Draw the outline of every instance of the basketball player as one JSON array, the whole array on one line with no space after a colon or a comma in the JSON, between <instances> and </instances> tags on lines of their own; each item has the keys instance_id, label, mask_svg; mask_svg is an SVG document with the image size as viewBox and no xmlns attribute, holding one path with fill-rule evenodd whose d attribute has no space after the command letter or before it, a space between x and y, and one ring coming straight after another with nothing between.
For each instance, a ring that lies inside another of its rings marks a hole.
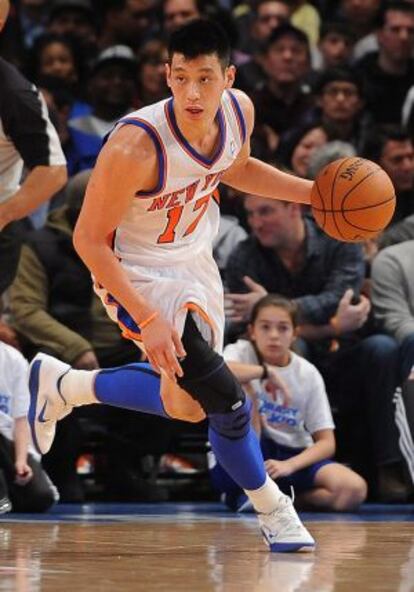
<instances>
[{"instance_id":1,"label":"basketball player","mask_svg":"<svg viewBox=\"0 0 414 592\"><path fill-rule=\"evenodd\" d=\"M29 416L35 443L44 453L51 446L57 420L68 414L74 406L99 402L192 421L209 418L209 439L216 457L236 482L245 490L257 512L264 537L271 550L281 552L313 549L314 540L302 524L289 497L284 496L266 473L257 438L250 424L250 404L221 356L224 323L222 287L217 267L212 257L212 241L217 231L219 218L216 190L220 181L244 192L306 203L310 201L311 182L281 172L249 156L249 140L253 127L253 105L245 94L231 90L236 71L229 63L230 50L227 38L218 25L196 19L171 35L166 75L173 97L130 114L116 125L101 153L91 178L74 236L75 246L94 277L97 290L110 316L120 324L124 335L143 347L152 367L138 364L101 371L79 371L53 358L39 354L32 363L30 377L32 400Z\"/></svg>"}]
</instances>

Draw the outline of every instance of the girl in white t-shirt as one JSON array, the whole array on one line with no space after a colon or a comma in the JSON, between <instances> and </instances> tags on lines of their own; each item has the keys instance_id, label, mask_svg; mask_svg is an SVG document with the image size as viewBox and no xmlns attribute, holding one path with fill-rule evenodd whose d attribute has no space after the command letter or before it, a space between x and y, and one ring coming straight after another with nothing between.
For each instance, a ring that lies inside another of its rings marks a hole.
<instances>
[{"instance_id":1,"label":"girl in white t-shirt","mask_svg":"<svg viewBox=\"0 0 414 592\"><path fill-rule=\"evenodd\" d=\"M18 350L0 341L0 514L10 511L35 513L47 511L58 499L58 492L43 469L41 463L41 457L34 449L31 442L29 427L26 416L29 406L30 396L27 381L28 363Z\"/></svg>"},{"instance_id":2,"label":"girl in white t-shirt","mask_svg":"<svg viewBox=\"0 0 414 592\"><path fill-rule=\"evenodd\" d=\"M295 304L285 298L274 295L267 295L254 306L249 327L249 340L241 339L225 348L224 358L239 380L244 384L253 401L255 426L261 435L261 444L267 471L285 493L293 486L296 494L296 499L305 506L342 511L355 509L366 498L367 488L365 481L356 473L348 468L331 460L335 452L334 424L323 380L316 367L290 349L295 337ZM226 494L226 500L233 509L240 509L243 505L243 494L231 480L220 465L216 464L211 469L211 476L216 487ZM275 368L285 385L290 398L271 387L266 380L269 370Z\"/></svg>"}]
</instances>

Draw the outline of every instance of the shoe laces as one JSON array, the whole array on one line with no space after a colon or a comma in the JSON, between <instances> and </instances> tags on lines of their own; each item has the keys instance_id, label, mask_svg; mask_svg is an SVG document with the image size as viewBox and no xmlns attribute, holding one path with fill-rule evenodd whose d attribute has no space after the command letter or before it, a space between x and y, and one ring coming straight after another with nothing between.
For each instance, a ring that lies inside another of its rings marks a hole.
<instances>
[{"instance_id":1,"label":"shoe laces","mask_svg":"<svg viewBox=\"0 0 414 592\"><path fill-rule=\"evenodd\" d=\"M302 531L303 526L294 508L292 499L287 496L283 496L280 501L278 506L269 516L271 524L275 526L281 532L288 530Z\"/></svg>"}]
</instances>

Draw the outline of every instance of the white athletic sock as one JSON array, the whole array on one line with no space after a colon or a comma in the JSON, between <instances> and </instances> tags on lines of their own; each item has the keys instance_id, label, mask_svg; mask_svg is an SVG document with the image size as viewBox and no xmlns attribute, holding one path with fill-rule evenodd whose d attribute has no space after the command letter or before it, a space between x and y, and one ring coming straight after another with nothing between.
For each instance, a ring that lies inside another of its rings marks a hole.
<instances>
[{"instance_id":1,"label":"white athletic sock","mask_svg":"<svg viewBox=\"0 0 414 592\"><path fill-rule=\"evenodd\" d=\"M77 406L99 403L95 395L94 384L95 386L95 378L99 370L95 371L71 369L64 375L59 384L59 389L61 394L70 405Z\"/></svg>"},{"instance_id":2,"label":"white athletic sock","mask_svg":"<svg viewBox=\"0 0 414 592\"><path fill-rule=\"evenodd\" d=\"M255 510L260 513L269 514L277 508L279 500L283 495L276 483L267 474L265 483L258 489L254 490L245 490L246 495L248 496L253 505Z\"/></svg>"}]
</instances>

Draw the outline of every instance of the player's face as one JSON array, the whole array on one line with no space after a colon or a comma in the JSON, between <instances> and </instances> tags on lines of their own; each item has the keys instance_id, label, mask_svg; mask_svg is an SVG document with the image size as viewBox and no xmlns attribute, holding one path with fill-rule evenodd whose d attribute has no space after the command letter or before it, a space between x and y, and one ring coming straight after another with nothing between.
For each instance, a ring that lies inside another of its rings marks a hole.
<instances>
[{"instance_id":1,"label":"player's face","mask_svg":"<svg viewBox=\"0 0 414 592\"><path fill-rule=\"evenodd\" d=\"M193 59L188 59L183 55L178 53L173 55L171 63L166 65L167 83L174 97L174 110L178 120L192 122L214 120L219 107L223 91L233 85L235 74L235 69L232 65L223 70L223 68L216 54L202 55Z\"/></svg>"},{"instance_id":2,"label":"player's face","mask_svg":"<svg viewBox=\"0 0 414 592\"><path fill-rule=\"evenodd\" d=\"M264 361L270 365L285 366L289 363L290 357L290 348L294 338L294 329L291 317L285 309L274 305L269 305L260 310L254 322L249 328L250 338L255 344Z\"/></svg>"}]
</instances>

